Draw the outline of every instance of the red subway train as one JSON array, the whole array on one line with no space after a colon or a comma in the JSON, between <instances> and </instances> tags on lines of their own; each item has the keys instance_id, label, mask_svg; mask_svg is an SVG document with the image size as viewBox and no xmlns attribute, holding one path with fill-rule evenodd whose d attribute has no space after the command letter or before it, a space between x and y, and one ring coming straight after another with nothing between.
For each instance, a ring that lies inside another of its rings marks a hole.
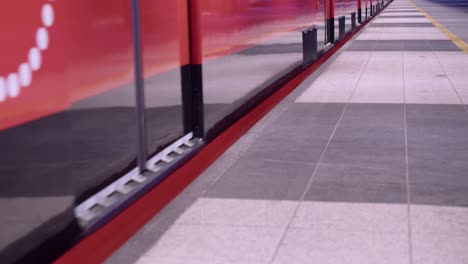
<instances>
[{"instance_id":1,"label":"red subway train","mask_svg":"<svg viewBox=\"0 0 468 264\"><path fill-rule=\"evenodd\" d=\"M389 1L375 0L138 0L97 1L93 0L17 0L2 2L0 13L0 182L0 263L51 263L90 235L165 179L176 169L256 105L298 74L365 23Z\"/></svg>"}]
</instances>

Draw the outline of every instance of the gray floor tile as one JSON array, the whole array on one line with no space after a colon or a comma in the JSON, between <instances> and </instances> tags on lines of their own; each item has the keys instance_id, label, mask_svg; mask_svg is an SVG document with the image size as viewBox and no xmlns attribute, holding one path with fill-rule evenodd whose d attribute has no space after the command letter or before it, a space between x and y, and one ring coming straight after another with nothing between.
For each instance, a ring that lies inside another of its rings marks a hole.
<instances>
[{"instance_id":1,"label":"gray floor tile","mask_svg":"<svg viewBox=\"0 0 468 264\"><path fill-rule=\"evenodd\" d=\"M324 157L322 162L326 164L362 166L377 168L393 168L400 169L405 160L404 133L404 110L402 105L396 104L350 104L339 125Z\"/></svg>"},{"instance_id":2,"label":"gray floor tile","mask_svg":"<svg viewBox=\"0 0 468 264\"><path fill-rule=\"evenodd\" d=\"M296 103L288 107L288 108L276 121L268 126L267 129L274 130L293 127L295 129L299 129L303 128L308 129L312 128L317 125L322 125L326 126L335 125L345 106L345 104L335 103Z\"/></svg>"},{"instance_id":3,"label":"gray floor tile","mask_svg":"<svg viewBox=\"0 0 468 264\"><path fill-rule=\"evenodd\" d=\"M459 105L407 105L407 122L411 139L422 144L422 141L433 138L438 140L436 141L430 141L426 143L437 145L441 142L448 145L450 141L457 142L467 142L467 138L462 136L468 128L468 114L463 106ZM423 148L428 145L422 145L418 146ZM417 135L422 132L424 134ZM438 146L443 148L443 145ZM453 138L457 136L459 138ZM455 147L455 145L449 147Z\"/></svg>"},{"instance_id":4,"label":"gray floor tile","mask_svg":"<svg viewBox=\"0 0 468 264\"><path fill-rule=\"evenodd\" d=\"M404 51L432 51L432 47L429 45L428 41L424 40L403 40L403 43Z\"/></svg>"},{"instance_id":5,"label":"gray floor tile","mask_svg":"<svg viewBox=\"0 0 468 264\"><path fill-rule=\"evenodd\" d=\"M466 42L468 41L468 33L466 30L466 25L468 22L468 10L467 3L461 3L458 1L448 1L442 2L438 1L416 0L415 2L430 15L444 26L449 30L462 39Z\"/></svg>"},{"instance_id":6,"label":"gray floor tile","mask_svg":"<svg viewBox=\"0 0 468 264\"><path fill-rule=\"evenodd\" d=\"M402 51L403 49L403 41L401 40L379 40L377 45L375 51Z\"/></svg>"},{"instance_id":7,"label":"gray floor tile","mask_svg":"<svg viewBox=\"0 0 468 264\"><path fill-rule=\"evenodd\" d=\"M447 183L449 184L417 184L411 181L410 190L410 197L411 203L415 204L436 205L442 206L446 205L468 207L468 198L467 196L468 186L458 185Z\"/></svg>"},{"instance_id":8,"label":"gray floor tile","mask_svg":"<svg viewBox=\"0 0 468 264\"><path fill-rule=\"evenodd\" d=\"M378 43L378 41L376 40L356 40L352 42L351 43L346 49L348 51L374 51Z\"/></svg>"},{"instance_id":9,"label":"gray floor tile","mask_svg":"<svg viewBox=\"0 0 468 264\"><path fill-rule=\"evenodd\" d=\"M293 105L284 112L273 122L266 126L263 133L257 136L256 141L244 152L244 157L251 159L264 159L288 161L317 162L321 155L341 114L344 104L303 103L298 103Z\"/></svg>"},{"instance_id":10,"label":"gray floor tile","mask_svg":"<svg viewBox=\"0 0 468 264\"><path fill-rule=\"evenodd\" d=\"M360 104L358 103L354 103L349 105L343 118L340 123L340 125L353 126L366 126L373 127L377 125L380 127L394 127L403 128L403 120L404 108L402 104L388 104L364 103Z\"/></svg>"},{"instance_id":11,"label":"gray floor tile","mask_svg":"<svg viewBox=\"0 0 468 264\"><path fill-rule=\"evenodd\" d=\"M405 147L404 142L404 110L402 105L396 104L350 104L339 125L316 174L310 190L307 195L307 199L324 201L328 200L335 201L380 202L397 203L406 201Z\"/></svg>"},{"instance_id":12,"label":"gray floor tile","mask_svg":"<svg viewBox=\"0 0 468 264\"><path fill-rule=\"evenodd\" d=\"M243 157L234 164L205 194L206 197L227 198L254 199L283 200L297 200L301 197L314 170L316 164L273 161L269 161L258 159L248 160Z\"/></svg>"},{"instance_id":13,"label":"gray floor tile","mask_svg":"<svg viewBox=\"0 0 468 264\"><path fill-rule=\"evenodd\" d=\"M404 167L401 168L399 174L395 168L389 169L375 168L362 166L356 167L351 166L325 165L320 165L315 176L311 186L306 195L305 199L311 201L357 202L372 203L406 203L407 199L406 192L406 184L404 171Z\"/></svg>"},{"instance_id":14,"label":"gray floor tile","mask_svg":"<svg viewBox=\"0 0 468 264\"><path fill-rule=\"evenodd\" d=\"M407 105L408 158L409 174L411 192L411 199L412 203L459 206L468 206L468 173L468 136L468 114L463 106L453 105Z\"/></svg>"},{"instance_id":15,"label":"gray floor tile","mask_svg":"<svg viewBox=\"0 0 468 264\"><path fill-rule=\"evenodd\" d=\"M372 23L371 22L370 27L433 27L435 26L431 23ZM405 12L403 11L397 11L400 12Z\"/></svg>"},{"instance_id":16,"label":"gray floor tile","mask_svg":"<svg viewBox=\"0 0 468 264\"><path fill-rule=\"evenodd\" d=\"M460 51L462 50L451 41L449 40L428 40L429 45L431 46L433 51Z\"/></svg>"},{"instance_id":17,"label":"gray floor tile","mask_svg":"<svg viewBox=\"0 0 468 264\"><path fill-rule=\"evenodd\" d=\"M406 106L407 116L407 122L415 127L430 128L444 127L455 128L462 128L466 127L466 123L468 120L468 114L465 109L462 105L447 105L425 104L409 104Z\"/></svg>"},{"instance_id":18,"label":"gray floor tile","mask_svg":"<svg viewBox=\"0 0 468 264\"><path fill-rule=\"evenodd\" d=\"M399 170L405 162L404 136L402 132L398 137L393 136L396 134L392 131L388 133L389 137L385 138L383 133L379 133L378 137L370 138L370 134L366 139L364 134L361 138L352 138L350 137L346 139L342 138L335 140L330 145L322 161L323 164L344 165L358 167L367 167L387 169L392 168ZM375 133L378 133L383 131L378 131ZM382 136L382 140L378 139Z\"/></svg>"},{"instance_id":19,"label":"gray floor tile","mask_svg":"<svg viewBox=\"0 0 468 264\"><path fill-rule=\"evenodd\" d=\"M451 184L464 186L468 186L468 173L467 175L468 166L465 161L468 160L467 146L461 146L462 142L450 142L454 144L460 143L457 150L451 149L442 149L435 146L431 146L427 145L422 149L415 150L414 148L409 148L409 165L412 177L411 182L417 184Z\"/></svg>"},{"instance_id":20,"label":"gray floor tile","mask_svg":"<svg viewBox=\"0 0 468 264\"><path fill-rule=\"evenodd\" d=\"M333 126L317 126L309 130L297 131L291 129L280 131L282 130L268 132L257 137L253 144L244 152L243 157L254 160L262 159L295 162L318 162L319 159L329 139L333 130Z\"/></svg>"}]
</instances>

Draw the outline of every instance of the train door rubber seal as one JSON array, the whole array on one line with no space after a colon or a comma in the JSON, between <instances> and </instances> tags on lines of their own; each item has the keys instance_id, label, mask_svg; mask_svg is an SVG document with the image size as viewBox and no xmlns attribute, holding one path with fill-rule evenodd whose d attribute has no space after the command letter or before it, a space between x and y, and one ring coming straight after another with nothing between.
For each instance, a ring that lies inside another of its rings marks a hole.
<instances>
[{"instance_id":1,"label":"train door rubber seal","mask_svg":"<svg viewBox=\"0 0 468 264\"><path fill-rule=\"evenodd\" d=\"M185 134L192 132L194 133L194 137L200 138L204 138L205 134L204 127L204 113L203 90L203 74L201 38L200 10L198 1L193 1L187 0L188 14L189 49L190 63L181 68L182 80L183 108L184 130Z\"/></svg>"},{"instance_id":2,"label":"train door rubber seal","mask_svg":"<svg viewBox=\"0 0 468 264\"><path fill-rule=\"evenodd\" d=\"M137 115L137 163L140 173L146 169L147 143L147 132L145 110L145 98L142 56L141 30L140 21L140 8L138 0L132 0L132 13L133 41L134 63L135 85L135 91Z\"/></svg>"}]
</instances>

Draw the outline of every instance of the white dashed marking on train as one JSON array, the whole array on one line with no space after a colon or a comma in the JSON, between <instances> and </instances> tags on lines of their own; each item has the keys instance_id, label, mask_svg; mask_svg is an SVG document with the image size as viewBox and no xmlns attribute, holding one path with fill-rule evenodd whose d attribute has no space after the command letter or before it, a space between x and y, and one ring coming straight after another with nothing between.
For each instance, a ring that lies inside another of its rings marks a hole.
<instances>
[{"instance_id":1,"label":"white dashed marking on train","mask_svg":"<svg viewBox=\"0 0 468 264\"><path fill-rule=\"evenodd\" d=\"M54 25L55 17L54 10L52 4L46 2L41 9L41 18L42 24L36 31L36 46L29 49L26 62L21 62L18 67L18 72L8 73L4 76L0 75L0 102L4 102L9 98L11 99L19 96L21 89L30 86L33 80L33 71L37 71L41 68L42 62L42 56L41 51L44 51L48 49L50 40L48 28Z\"/></svg>"}]
</instances>

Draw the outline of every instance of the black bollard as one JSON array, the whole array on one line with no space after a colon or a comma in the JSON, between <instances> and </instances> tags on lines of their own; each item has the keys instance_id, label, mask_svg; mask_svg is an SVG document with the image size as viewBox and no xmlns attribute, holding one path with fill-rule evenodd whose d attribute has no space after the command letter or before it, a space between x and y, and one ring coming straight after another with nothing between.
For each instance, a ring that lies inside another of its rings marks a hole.
<instances>
[{"instance_id":1,"label":"black bollard","mask_svg":"<svg viewBox=\"0 0 468 264\"><path fill-rule=\"evenodd\" d=\"M351 26L352 30L354 30L356 26L356 14L357 13L353 12L351 14Z\"/></svg>"},{"instance_id":2,"label":"black bollard","mask_svg":"<svg viewBox=\"0 0 468 264\"><path fill-rule=\"evenodd\" d=\"M317 57L317 30L315 26L308 29L302 31L303 45L303 66L306 67L312 63Z\"/></svg>"},{"instance_id":3,"label":"black bollard","mask_svg":"<svg viewBox=\"0 0 468 264\"><path fill-rule=\"evenodd\" d=\"M345 18L346 17L343 16L339 17L339 40L342 40L344 38L345 32Z\"/></svg>"},{"instance_id":4,"label":"black bollard","mask_svg":"<svg viewBox=\"0 0 468 264\"><path fill-rule=\"evenodd\" d=\"M362 21L362 10L360 7L358 10L358 18L357 16L358 23L360 23L361 25Z\"/></svg>"},{"instance_id":5,"label":"black bollard","mask_svg":"<svg viewBox=\"0 0 468 264\"><path fill-rule=\"evenodd\" d=\"M327 41L330 43L334 43L335 41L335 31L334 18L331 18L327 20Z\"/></svg>"}]
</instances>

